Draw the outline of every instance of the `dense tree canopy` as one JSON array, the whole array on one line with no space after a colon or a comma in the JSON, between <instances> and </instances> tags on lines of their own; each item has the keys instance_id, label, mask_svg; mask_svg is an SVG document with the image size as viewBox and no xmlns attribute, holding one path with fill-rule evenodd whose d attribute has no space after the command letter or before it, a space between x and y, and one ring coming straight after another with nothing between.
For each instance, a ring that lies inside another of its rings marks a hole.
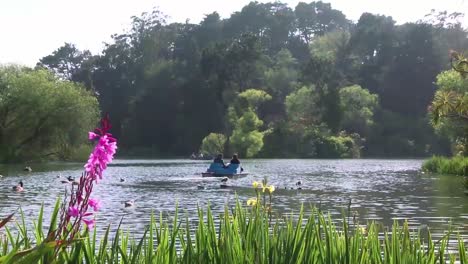
<instances>
[{"instance_id":1,"label":"dense tree canopy","mask_svg":"<svg viewBox=\"0 0 468 264\"><path fill-rule=\"evenodd\" d=\"M49 69L60 78L82 83L97 96L102 111L111 113L111 120L124 152L162 156L186 156L199 150L203 139L212 133L221 134L226 137L224 152L239 151L241 155L269 157L342 157L371 156L420 156L448 152L448 143L432 131L427 120L427 108L436 93L436 74L451 67L447 54L449 49L468 50L467 32L460 23L461 14L434 13L418 22L399 25L390 17L365 12L355 24L341 12L322 0L308 3L301 2L294 8L280 2L265 3L252 2L223 20L217 13L208 14L200 23L167 23L163 14L156 10L133 18L129 31L114 35L101 54L93 55L68 43L40 61L38 65Z\"/></svg>"},{"instance_id":2,"label":"dense tree canopy","mask_svg":"<svg viewBox=\"0 0 468 264\"><path fill-rule=\"evenodd\" d=\"M99 111L97 99L81 86L72 82L59 80L46 70L32 70L27 68L11 67L1 67L0 73L0 162L50 157L55 157L63 159L71 158L76 150L87 141L87 131L92 130L99 117Z\"/></svg>"}]
</instances>

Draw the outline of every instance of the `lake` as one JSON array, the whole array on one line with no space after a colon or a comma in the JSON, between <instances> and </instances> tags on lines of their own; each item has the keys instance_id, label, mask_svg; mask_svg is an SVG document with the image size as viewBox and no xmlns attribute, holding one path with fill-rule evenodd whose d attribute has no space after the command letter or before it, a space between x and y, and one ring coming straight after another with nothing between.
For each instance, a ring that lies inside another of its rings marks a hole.
<instances>
[{"instance_id":1,"label":"lake","mask_svg":"<svg viewBox=\"0 0 468 264\"><path fill-rule=\"evenodd\" d=\"M301 205L313 205L331 213L333 218L340 219L351 201L351 210L361 224L373 220L388 226L395 220L402 222L407 219L410 226L416 229L423 229L430 227L435 238L451 225L464 236L468 236L468 196L464 195L461 177L423 174L419 171L423 160L385 160L373 159L351 160L312 160L308 159L274 160L244 160L242 166L250 173L247 177L227 181L230 187L226 189L220 188L220 178L202 178L200 173L206 169L210 161L172 160L120 160L114 161L105 173L105 177L95 188L93 196L102 200L102 208L97 217L99 233L110 223L115 228L123 216L123 228L130 231L138 238L148 223L151 213L169 215L173 213L177 204L183 217L196 218L197 204L206 209L209 203L214 212L221 212L226 204L233 205L237 196L243 202L256 195L251 185L253 181L260 181L267 176L269 183L276 186L273 201L274 212L281 213L298 212ZM47 218L50 214L55 200L64 194L67 185L60 182L57 176L65 177L69 176L78 177L82 171L82 164L57 162L44 164L32 164L33 172L22 172L23 166L16 165L12 166L0 165L0 172L4 177L0 179L0 217L4 217L21 207L29 223L37 217L39 207L44 204ZM22 179L26 190L20 193L12 192L11 187L16 184ZM123 203L128 200L135 200L135 206L126 208ZM300 191L295 184L299 179L302 183ZM120 182L120 178L124 178L126 182ZM202 185L204 189L197 188Z\"/></svg>"}]
</instances>

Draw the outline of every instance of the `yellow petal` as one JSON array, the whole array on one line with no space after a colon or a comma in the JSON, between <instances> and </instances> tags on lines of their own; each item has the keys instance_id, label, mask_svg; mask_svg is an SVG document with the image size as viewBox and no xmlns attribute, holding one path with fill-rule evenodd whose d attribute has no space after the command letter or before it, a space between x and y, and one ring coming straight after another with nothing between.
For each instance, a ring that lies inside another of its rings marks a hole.
<instances>
[{"instance_id":1,"label":"yellow petal","mask_svg":"<svg viewBox=\"0 0 468 264\"><path fill-rule=\"evenodd\" d=\"M273 193L275 191L275 187L272 185L271 185L267 188L269 189L269 193Z\"/></svg>"},{"instance_id":2,"label":"yellow petal","mask_svg":"<svg viewBox=\"0 0 468 264\"><path fill-rule=\"evenodd\" d=\"M256 188L258 187L259 183L256 181L255 180L252 184L253 188L257 189Z\"/></svg>"},{"instance_id":3,"label":"yellow petal","mask_svg":"<svg viewBox=\"0 0 468 264\"><path fill-rule=\"evenodd\" d=\"M251 206L255 206L257 204L257 200L256 198L252 198L247 200L247 205Z\"/></svg>"}]
</instances>

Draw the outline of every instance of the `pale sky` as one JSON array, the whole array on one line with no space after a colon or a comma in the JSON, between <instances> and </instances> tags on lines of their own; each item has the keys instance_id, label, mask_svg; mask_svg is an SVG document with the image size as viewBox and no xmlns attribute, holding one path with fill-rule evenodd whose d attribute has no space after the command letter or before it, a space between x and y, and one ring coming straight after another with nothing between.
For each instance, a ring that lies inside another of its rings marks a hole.
<instances>
[{"instance_id":1,"label":"pale sky","mask_svg":"<svg viewBox=\"0 0 468 264\"><path fill-rule=\"evenodd\" d=\"M15 63L34 66L39 59L50 54L67 41L76 44L79 49L89 49L95 54L102 50L104 42L111 42L110 36L115 33L120 33L130 25L130 16L139 15L143 12L150 12L155 6L169 17L169 22L184 22L187 18L192 22L197 23L207 14L217 11L224 19L250 2L249 0L232 0L228 1L216 0L0 0L0 64ZM463 20L464 25L468 27L468 0L323 0L331 3L333 8L341 10L349 19L356 21L363 12L368 12L392 16L399 24L419 20L432 9L463 12L467 14ZM299 0L282 0L293 8L298 4ZM312 0L301 0L306 3Z\"/></svg>"}]
</instances>

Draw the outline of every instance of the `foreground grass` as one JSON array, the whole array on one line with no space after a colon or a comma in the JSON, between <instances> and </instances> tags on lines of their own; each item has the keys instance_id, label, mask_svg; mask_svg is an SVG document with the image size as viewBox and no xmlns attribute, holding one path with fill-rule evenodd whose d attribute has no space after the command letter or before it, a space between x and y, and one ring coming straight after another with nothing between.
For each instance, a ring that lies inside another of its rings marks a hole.
<instances>
[{"instance_id":1,"label":"foreground grass","mask_svg":"<svg viewBox=\"0 0 468 264\"><path fill-rule=\"evenodd\" d=\"M429 234L424 236L411 232L407 225L399 226L396 222L388 232L372 222L365 228L350 226L343 220L343 224L335 225L329 217L312 209L308 218L302 210L298 215L298 219L283 217L271 222L268 211L259 206L244 208L238 202L232 210L226 208L224 214L215 217L209 209L205 212L198 209L198 224L191 224L187 218L180 220L176 211L172 222L164 221L162 216L157 220L153 216L142 237L135 239L118 228L115 233L108 228L103 238L97 239L95 230L91 234L83 233L81 237L61 247L57 254L52 253L58 243L49 241L43 227L42 210L35 224L35 230L27 230L23 219L17 225L18 232L12 232L8 225L3 229L0 241L0 263L227 263L456 263L468 263L467 250L462 239L458 238L452 239L449 232L439 242L433 242ZM450 239L458 242L457 247L449 252L448 245ZM50 233L57 221L56 214L52 215L52 225L48 229Z\"/></svg>"},{"instance_id":2,"label":"foreground grass","mask_svg":"<svg viewBox=\"0 0 468 264\"><path fill-rule=\"evenodd\" d=\"M430 159L424 162L422 168L424 171L428 172L444 174L451 174L455 175L468 176L468 157L457 156L450 158L434 156Z\"/></svg>"}]
</instances>

